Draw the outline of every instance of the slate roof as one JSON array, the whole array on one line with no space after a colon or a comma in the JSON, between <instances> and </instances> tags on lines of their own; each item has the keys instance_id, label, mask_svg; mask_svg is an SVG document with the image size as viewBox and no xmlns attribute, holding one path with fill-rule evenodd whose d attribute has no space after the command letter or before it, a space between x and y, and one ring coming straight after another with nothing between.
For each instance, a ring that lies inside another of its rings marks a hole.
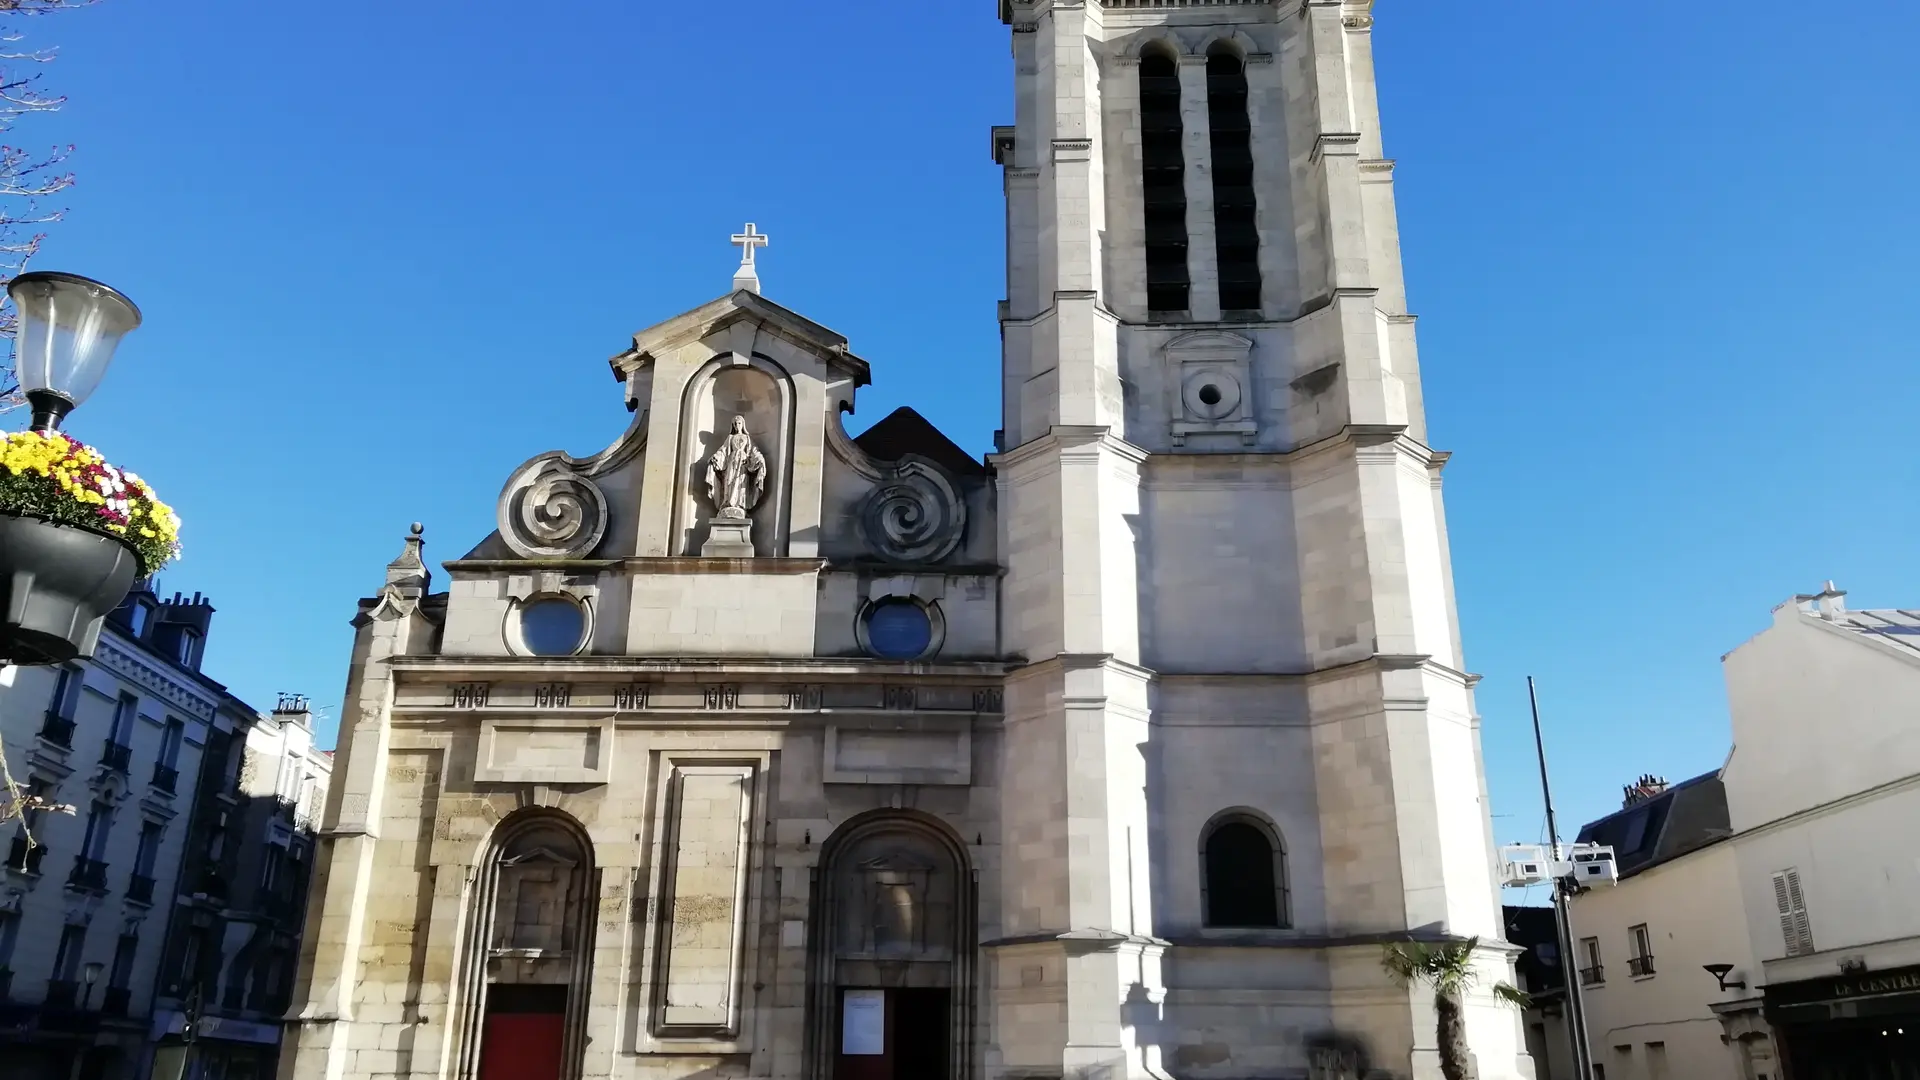
<instances>
[{"instance_id":1,"label":"slate roof","mask_svg":"<svg viewBox=\"0 0 1920 1080\"><path fill-rule=\"evenodd\" d=\"M1575 842L1610 845L1614 850L1620 876L1624 878L1711 845L1732 835L1724 786L1716 770L1673 785L1660 794L1583 826Z\"/></svg>"},{"instance_id":2,"label":"slate roof","mask_svg":"<svg viewBox=\"0 0 1920 1080\"><path fill-rule=\"evenodd\" d=\"M1516 968L1524 983L1524 989L1534 995L1564 987L1564 971L1559 961L1558 936L1553 909L1549 907L1507 905L1503 909L1503 921L1506 939L1514 945L1524 948L1527 952L1516 958Z\"/></svg>"},{"instance_id":3,"label":"slate roof","mask_svg":"<svg viewBox=\"0 0 1920 1080\"><path fill-rule=\"evenodd\" d=\"M1920 612L1902 609L1866 609L1842 613L1832 621L1834 626L1872 637L1878 640L1920 656Z\"/></svg>"},{"instance_id":4,"label":"slate roof","mask_svg":"<svg viewBox=\"0 0 1920 1080\"><path fill-rule=\"evenodd\" d=\"M983 464L969 455L912 408L900 407L853 440L867 454L881 461L894 461L910 453L925 457L959 477L984 476L988 471Z\"/></svg>"}]
</instances>

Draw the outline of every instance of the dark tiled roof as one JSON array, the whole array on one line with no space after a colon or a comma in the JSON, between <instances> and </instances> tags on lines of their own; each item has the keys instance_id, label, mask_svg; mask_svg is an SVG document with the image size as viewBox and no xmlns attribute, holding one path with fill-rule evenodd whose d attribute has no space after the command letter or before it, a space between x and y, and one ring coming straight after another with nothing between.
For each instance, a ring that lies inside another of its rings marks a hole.
<instances>
[{"instance_id":1,"label":"dark tiled roof","mask_svg":"<svg viewBox=\"0 0 1920 1080\"><path fill-rule=\"evenodd\" d=\"M1607 845L1613 847L1619 872L1623 878L1716 843L1732 835L1725 791L1717 770L1671 786L1662 793L1582 827L1575 842Z\"/></svg>"},{"instance_id":2,"label":"dark tiled roof","mask_svg":"<svg viewBox=\"0 0 1920 1080\"><path fill-rule=\"evenodd\" d=\"M1534 994L1564 986L1564 972L1559 960L1558 937L1553 909L1549 907L1507 905L1502 909L1506 940L1527 951L1516 959L1516 968L1528 992Z\"/></svg>"},{"instance_id":3,"label":"dark tiled roof","mask_svg":"<svg viewBox=\"0 0 1920 1080\"><path fill-rule=\"evenodd\" d=\"M1834 620L1836 625L1854 632L1871 636L1894 647L1920 653L1920 612L1901 609L1867 609L1844 613Z\"/></svg>"},{"instance_id":4,"label":"dark tiled roof","mask_svg":"<svg viewBox=\"0 0 1920 1080\"><path fill-rule=\"evenodd\" d=\"M971 457L913 409L902 406L855 438L854 442L869 455L881 461L895 461L908 454L923 456L961 478L986 475L987 470L983 464Z\"/></svg>"}]
</instances>

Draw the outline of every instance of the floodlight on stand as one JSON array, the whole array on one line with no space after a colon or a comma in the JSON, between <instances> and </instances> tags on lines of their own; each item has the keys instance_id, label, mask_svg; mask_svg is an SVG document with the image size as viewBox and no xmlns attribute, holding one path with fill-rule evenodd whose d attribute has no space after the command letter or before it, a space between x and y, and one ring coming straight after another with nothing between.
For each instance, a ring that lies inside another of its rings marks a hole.
<instances>
[{"instance_id":1,"label":"floodlight on stand","mask_svg":"<svg viewBox=\"0 0 1920 1080\"><path fill-rule=\"evenodd\" d=\"M142 323L140 310L124 295L98 281L68 273L36 270L13 278L7 287L19 316L15 345L16 378L32 409L31 429L43 432L57 430L65 415L84 402L99 385L122 338Z\"/></svg>"}]
</instances>

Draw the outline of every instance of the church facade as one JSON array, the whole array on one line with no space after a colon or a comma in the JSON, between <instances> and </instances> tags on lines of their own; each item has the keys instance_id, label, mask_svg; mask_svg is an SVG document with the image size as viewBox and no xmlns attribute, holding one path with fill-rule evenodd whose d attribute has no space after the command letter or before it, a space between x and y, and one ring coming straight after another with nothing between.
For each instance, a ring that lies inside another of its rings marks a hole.
<instances>
[{"instance_id":1,"label":"church facade","mask_svg":"<svg viewBox=\"0 0 1920 1080\"><path fill-rule=\"evenodd\" d=\"M1481 1080L1532 1077L1515 1014L1483 989L1513 972L1502 937L1473 685L1461 658L1439 481L1445 455L1430 448L1373 91L1370 0L1002 0L1018 81L1015 123L992 133L1008 202L1003 429L983 462L904 409L852 439L841 424L871 372L845 338L760 295L750 226L733 292L639 333L611 362L632 426L592 457L543 452L505 479L494 534L433 572L416 525L375 596L362 602L282 1080L555 1080L756 1077L821 1080L1439 1077L1430 999L1385 977L1382 944L1407 937L1482 939L1465 1022Z\"/></svg>"}]
</instances>

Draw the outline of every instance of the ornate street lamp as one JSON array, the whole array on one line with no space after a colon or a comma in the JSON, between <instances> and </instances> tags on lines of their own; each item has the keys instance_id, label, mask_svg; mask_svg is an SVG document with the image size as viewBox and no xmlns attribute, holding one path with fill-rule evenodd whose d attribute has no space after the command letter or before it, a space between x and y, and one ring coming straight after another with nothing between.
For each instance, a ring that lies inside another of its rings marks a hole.
<instances>
[{"instance_id":1,"label":"ornate street lamp","mask_svg":"<svg viewBox=\"0 0 1920 1080\"><path fill-rule=\"evenodd\" d=\"M101 962L90 962L83 965L82 972L83 989L82 1010L89 1008L92 989L102 973L104 966Z\"/></svg>"},{"instance_id":2,"label":"ornate street lamp","mask_svg":"<svg viewBox=\"0 0 1920 1080\"><path fill-rule=\"evenodd\" d=\"M15 344L17 377L32 410L31 431L5 435L0 451L0 664L54 664L92 653L103 617L121 603L135 579L154 573L177 553L178 520L139 479L108 465L96 451L58 432L60 422L98 387L123 336L140 325L140 312L126 297L106 285L70 273L32 272L16 276L7 287L20 316Z\"/></svg>"},{"instance_id":3,"label":"ornate street lamp","mask_svg":"<svg viewBox=\"0 0 1920 1080\"><path fill-rule=\"evenodd\" d=\"M57 430L62 419L91 395L106 373L121 339L143 321L140 311L127 297L106 285L78 275L51 271L26 273L13 278L7 288L20 317L15 349L17 379L32 409L31 427L36 431Z\"/></svg>"}]
</instances>

